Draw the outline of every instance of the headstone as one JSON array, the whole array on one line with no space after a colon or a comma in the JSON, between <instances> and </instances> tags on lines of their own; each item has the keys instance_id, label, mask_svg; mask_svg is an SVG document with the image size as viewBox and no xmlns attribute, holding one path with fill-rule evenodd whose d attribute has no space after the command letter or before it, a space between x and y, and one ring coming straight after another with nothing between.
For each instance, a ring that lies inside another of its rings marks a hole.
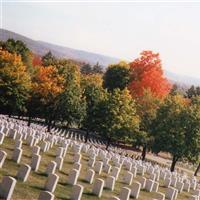
<instances>
[{"instance_id":1,"label":"headstone","mask_svg":"<svg viewBox=\"0 0 200 200\"><path fill-rule=\"evenodd\" d=\"M18 148L21 149L22 145L22 141L20 140L16 140L15 143L14 149Z\"/></svg>"},{"instance_id":2,"label":"headstone","mask_svg":"<svg viewBox=\"0 0 200 200\"><path fill-rule=\"evenodd\" d=\"M92 190L92 193L99 197L99 199L102 195L104 184L104 180L103 180L99 178L95 180Z\"/></svg>"},{"instance_id":3,"label":"headstone","mask_svg":"<svg viewBox=\"0 0 200 200\"><path fill-rule=\"evenodd\" d=\"M31 161L31 169L35 171L36 172L39 168L40 163L41 159L41 156L36 154L33 154Z\"/></svg>"},{"instance_id":4,"label":"headstone","mask_svg":"<svg viewBox=\"0 0 200 200\"><path fill-rule=\"evenodd\" d=\"M89 169L86 174L85 178L85 182L86 181L90 184L94 183L93 182L94 177L95 173L95 171L91 169Z\"/></svg>"},{"instance_id":5,"label":"headstone","mask_svg":"<svg viewBox=\"0 0 200 200\"><path fill-rule=\"evenodd\" d=\"M105 188L107 188L111 190L112 192L114 190L115 182L115 177L111 176L108 176L105 181Z\"/></svg>"},{"instance_id":6,"label":"headstone","mask_svg":"<svg viewBox=\"0 0 200 200\"><path fill-rule=\"evenodd\" d=\"M46 170L46 174L50 175L48 174L54 174L56 170L57 163L54 161L50 161L52 162L48 163Z\"/></svg>"},{"instance_id":7,"label":"headstone","mask_svg":"<svg viewBox=\"0 0 200 200\"><path fill-rule=\"evenodd\" d=\"M124 186L120 192L119 197L120 200L129 200L131 192L131 190L129 188L125 187Z\"/></svg>"},{"instance_id":8,"label":"headstone","mask_svg":"<svg viewBox=\"0 0 200 200\"><path fill-rule=\"evenodd\" d=\"M58 170L62 170L63 162L63 158L61 157L56 157L55 161L57 164L57 168Z\"/></svg>"},{"instance_id":9,"label":"headstone","mask_svg":"<svg viewBox=\"0 0 200 200\"><path fill-rule=\"evenodd\" d=\"M40 147L38 146L33 146L32 149L32 154L38 154L39 156L40 151Z\"/></svg>"},{"instance_id":10,"label":"headstone","mask_svg":"<svg viewBox=\"0 0 200 200\"><path fill-rule=\"evenodd\" d=\"M123 179L124 183L125 183L129 185L131 185L133 178L133 174L131 172L127 171L125 174Z\"/></svg>"},{"instance_id":11,"label":"headstone","mask_svg":"<svg viewBox=\"0 0 200 200\"><path fill-rule=\"evenodd\" d=\"M57 183L59 179L59 176L55 174L49 174L48 178L45 184L45 190L50 192L54 193L54 192L56 188Z\"/></svg>"},{"instance_id":12,"label":"headstone","mask_svg":"<svg viewBox=\"0 0 200 200\"><path fill-rule=\"evenodd\" d=\"M185 182L184 185L183 190L187 192L191 191L190 190L190 183L189 182Z\"/></svg>"},{"instance_id":13,"label":"headstone","mask_svg":"<svg viewBox=\"0 0 200 200\"><path fill-rule=\"evenodd\" d=\"M73 168L79 171L80 172L82 165L79 163L74 163Z\"/></svg>"},{"instance_id":14,"label":"headstone","mask_svg":"<svg viewBox=\"0 0 200 200\"><path fill-rule=\"evenodd\" d=\"M164 182L164 186L168 188L171 184L171 179L169 178L165 178Z\"/></svg>"},{"instance_id":15,"label":"headstone","mask_svg":"<svg viewBox=\"0 0 200 200\"><path fill-rule=\"evenodd\" d=\"M95 164L94 169L96 173L100 175L102 171L103 166L103 162L99 161L98 160Z\"/></svg>"},{"instance_id":16,"label":"headstone","mask_svg":"<svg viewBox=\"0 0 200 200\"><path fill-rule=\"evenodd\" d=\"M56 156L59 157L63 157L63 151L64 151L63 147L58 147L56 151Z\"/></svg>"},{"instance_id":17,"label":"headstone","mask_svg":"<svg viewBox=\"0 0 200 200\"><path fill-rule=\"evenodd\" d=\"M51 192L45 191L41 191L39 196L38 200L54 200L54 196Z\"/></svg>"},{"instance_id":18,"label":"headstone","mask_svg":"<svg viewBox=\"0 0 200 200\"><path fill-rule=\"evenodd\" d=\"M80 163L82 155L81 157L81 154L75 154L74 157L74 163L77 163L75 162Z\"/></svg>"},{"instance_id":19,"label":"headstone","mask_svg":"<svg viewBox=\"0 0 200 200\"><path fill-rule=\"evenodd\" d=\"M21 165L17 174L17 178L24 182L26 182L31 170L31 167L29 165L25 164Z\"/></svg>"},{"instance_id":20,"label":"headstone","mask_svg":"<svg viewBox=\"0 0 200 200\"><path fill-rule=\"evenodd\" d=\"M154 181L150 179L148 179L147 178L145 187L146 191L151 192L152 192L154 183Z\"/></svg>"},{"instance_id":21,"label":"headstone","mask_svg":"<svg viewBox=\"0 0 200 200\"><path fill-rule=\"evenodd\" d=\"M14 149L12 157L12 161L13 159L17 164L20 163L21 158L23 150L19 148L15 148L17 149Z\"/></svg>"},{"instance_id":22,"label":"headstone","mask_svg":"<svg viewBox=\"0 0 200 200\"><path fill-rule=\"evenodd\" d=\"M16 180L12 177L8 176L4 176L2 182L0 184L0 198L8 200L11 200L14 189L16 184Z\"/></svg>"},{"instance_id":23,"label":"headstone","mask_svg":"<svg viewBox=\"0 0 200 200\"><path fill-rule=\"evenodd\" d=\"M168 187L167 191L166 192L166 196L165 194L166 198L166 199L173 200L175 199L175 189L171 187Z\"/></svg>"},{"instance_id":24,"label":"headstone","mask_svg":"<svg viewBox=\"0 0 200 200\"><path fill-rule=\"evenodd\" d=\"M1 169L7 156L7 153L4 151L0 150L0 167Z\"/></svg>"},{"instance_id":25,"label":"headstone","mask_svg":"<svg viewBox=\"0 0 200 200\"><path fill-rule=\"evenodd\" d=\"M138 199L141 187L141 183L137 182L133 182L131 190L131 195L130 193L131 197L135 197L133 198Z\"/></svg>"},{"instance_id":26,"label":"headstone","mask_svg":"<svg viewBox=\"0 0 200 200\"><path fill-rule=\"evenodd\" d=\"M159 200L165 200L165 194L164 194L160 192L156 192L156 199Z\"/></svg>"},{"instance_id":27,"label":"headstone","mask_svg":"<svg viewBox=\"0 0 200 200\"><path fill-rule=\"evenodd\" d=\"M139 181L141 184L141 188L144 189L146 184L146 178L145 177L141 177L140 176Z\"/></svg>"},{"instance_id":28,"label":"headstone","mask_svg":"<svg viewBox=\"0 0 200 200\"><path fill-rule=\"evenodd\" d=\"M5 137L4 133L1 133L0 131L0 145L3 144L4 138Z\"/></svg>"},{"instance_id":29,"label":"headstone","mask_svg":"<svg viewBox=\"0 0 200 200\"><path fill-rule=\"evenodd\" d=\"M68 184L72 185L76 185L78 179L79 173L79 171L75 169L72 169L69 174L68 181L67 180Z\"/></svg>"},{"instance_id":30,"label":"headstone","mask_svg":"<svg viewBox=\"0 0 200 200\"><path fill-rule=\"evenodd\" d=\"M183 190L184 183L182 182L177 182L176 187L177 188L179 193L181 193Z\"/></svg>"},{"instance_id":31,"label":"headstone","mask_svg":"<svg viewBox=\"0 0 200 200\"><path fill-rule=\"evenodd\" d=\"M72 189L71 198L69 199L74 200L81 200L82 195L84 187L81 185L74 185Z\"/></svg>"},{"instance_id":32,"label":"headstone","mask_svg":"<svg viewBox=\"0 0 200 200\"><path fill-rule=\"evenodd\" d=\"M159 184L160 183L155 181L153 185L152 191L157 192L158 192Z\"/></svg>"},{"instance_id":33,"label":"headstone","mask_svg":"<svg viewBox=\"0 0 200 200\"><path fill-rule=\"evenodd\" d=\"M115 177L115 180L117 180L120 172L120 168L117 167L113 167L111 172L110 175Z\"/></svg>"}]
</instances>

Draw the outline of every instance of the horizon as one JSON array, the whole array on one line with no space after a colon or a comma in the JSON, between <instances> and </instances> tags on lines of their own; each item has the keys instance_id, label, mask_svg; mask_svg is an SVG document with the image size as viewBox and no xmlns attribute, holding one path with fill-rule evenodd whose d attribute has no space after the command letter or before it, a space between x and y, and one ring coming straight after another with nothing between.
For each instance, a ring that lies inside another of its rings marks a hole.
<instances>
[{"instance_id":1,"label":"horizon","mask_svg":"<svg viewBox=\"0 0 200 200\"><path fill-rule=\"evenodd\" d=\"M145 3L128 3L120 3L100 4L94 3L86 4L60 3L56 4L51 2L47 5L42 3L3 2L2 13L1 12L2 20L1 28L11 31L37 41L42 41L57 45L90 52L129 61L133 60L138 57L140 52L144 50L151 50L160 54L164 70L189 77L200 78L200 62L198 58L198 49L200 45L200 40L197 39L200 34L200 26L195 21L200 15L200 3L192 3L186 4L182 3L173 4ZM115 15L119 13L122 14L120 17ZM48 20L52 23L44 23ZM127 21L131 18L131 23ZM98 15L103 12L104 15ZM183 15L187 12L187 16ZM76 11L82 12L82 14ZM150 32L145 32L147 30Z\"/></svg>"}]
</instances>

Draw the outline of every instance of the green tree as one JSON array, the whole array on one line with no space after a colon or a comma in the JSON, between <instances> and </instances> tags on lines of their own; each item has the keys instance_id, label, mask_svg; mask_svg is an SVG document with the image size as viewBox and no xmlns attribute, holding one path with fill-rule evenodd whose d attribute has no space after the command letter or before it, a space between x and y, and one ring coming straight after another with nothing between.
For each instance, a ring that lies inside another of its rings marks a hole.
<instances>
[{"instance_id":1,"label":"green tree","mask_svg":"<svg viewBox=\"0 0 200 200\"><path fill-rule=\"evenodd\" d=\"M191 98L194 96L200 96L200 87L198 86L199 87L195 87L193 84L186 92L186 97Z\"/></svg>"},{"instance_id":2,"label":"green tree","mask_svg":"<svg viewBox=\"0 0 200 200\"><path fill-rule=\"evenodd\" d=\"M93 67L92 72L95 74L103 74L103 67L100 65L99 65L98 61Z\"/></svg>"},{"instance_id":3,"label":"green tree","mask_svg":"<svg viewBox=\"0 0 200 200\"><path fill-rule=\"evenodd\" d=\"M140 117L140 127L139 131L135 136L133 143L133 145L139 146L142 147L142 160L145 160L147 151L150 150L153 143L153 136L151 135L152 123L152 122L156 117L157 110L161 104L161 99L154 96L150 90L144 90L143 95L136 98L135 99L136 101L137 113Z\"/></svg>"},{"instance_id":4,"label":"green tree","mask_svg":"<svg viewBox=\"0 0 200 200\"><path fill-rule=\"evenodd\" d=\"M64 78L64 90L59 96L56 103L56 118L60 120L65 123L67 127L74 125L82 126L81 125L81 124L83 120L84 119L86 106L85 99L83 96L80 84L80 71L78 66L72 62L71 62L67 60L61 60L57 65L60 74L62 74Z\"/></svg>"},{"instance_id":5,"label":"green tree","mask_svg":"<svg viewBox=\"0 0 200 200\"><path fill-rule=\"evenodd\" d=\"M116 89L111 93L107 93L107 98L106 98L98 104L96 111L96 115L95 118L96 122L97 130L103 138L105 138L107 142L107 148L109 147L110 143L119 140L124 140L129 137L133 137L131 136L138 130L139 126L139 119L136 113L136 108L135 103L130 94L128 90L126 88L123 90Z\"/></svg>"},{"instance_id":6,"label":"green tree","mask_svg":"<svg viewBox=\"0 0 200 200\"><path fill-rule=\"evenodd\" d=\"M159 153L160 151L169 152L172 156L171 172L172 171L174 171L177 161L183 159L187 154L188 148L186 145L186 140L190 140L191 139L187 137L188 135L186 131L187 127L185 124L187 120L186 110L187 106L187 101L181 95L177 95L173 96L170 95L170 96L166 98L164 102L158 110L156 119L155 119L153 123L152 130L151 130L154 137L154 141L153 150L155 153Z\"/></svg>"},{"instance_id":7,"label":"green tree","mask_svg":"<svg viewBox=\"0 0 200 200\"><path fill-rule=\"evenodd\" d=\"M107 70L104 75L103 80L104 78L103 86L109 90L107 91L112 91L117 88L120 88L118 89L122 90L129 84L130 78L130 74L129 65L124 62L119 62L121 63L109 66Z\"/></svg>"},{"instance_id":8,"label":"green tree","mask_svg":"<svg viewBox=\"0 0 200 200\"><path fill-rule=\"evenodd\" d=\"M51 66L49 65L55 66L57 64L57 60L55 56L54 57L51 51L47 52L42 58L42 62L43 66Z\"/></svg>"},{"instance_id":9,"label":"green tree","mask_svg":"<svg viewBox=\"0 0 200 200\"><path fill-rule=\"evenodd\" d=\"M92 74L93 70L91 65L88 63L86 65L85 63L82 67L81 65L81 73L84 74L89 75L87 74Z\"/></svg>"},{"instance_id":10,"label":"green tree","mask_svg":"<svg viewBox=\"0 0 200 200\"><path fill-rule=\"evenodd\" d=\"M96 119L95 121L97 107L99 103L105 99L107 93L106 92L103 88L102 85L102 79L101 75L97 74L92 74L88 75L82 75L81 81L81 85L86 102L86 114L83 123L83 129L85 129L87 134L86 133L85 141L86 143L90 132L95 132L96 130Z\"/></svg>"},{"instance_id":11,"label":"green tree","mask_svg":"<svg viewBox=\"0 0 200 200\"><path fill-rule=\"evenodd\" d=\"M186 119L184 124L187 138L189 139L187 140L186 141L186 146L188 147L187 156L188 160L193 163L196 164L198 164L197 168L195 171L194 175L197 176L197 174L200 168L200 96L196 96L192 97L190 106L188 106L188 108L184 114L183 112L183 114Z\"/></svg>"}]
</instances>

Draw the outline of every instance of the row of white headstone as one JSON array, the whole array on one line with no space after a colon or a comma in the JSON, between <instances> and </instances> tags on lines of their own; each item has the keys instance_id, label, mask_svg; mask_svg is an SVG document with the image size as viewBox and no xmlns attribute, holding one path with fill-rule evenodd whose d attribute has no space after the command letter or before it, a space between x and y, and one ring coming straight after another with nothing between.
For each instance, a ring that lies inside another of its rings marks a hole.
<instances>
[{"instance_id":1,"label":"row of white headstone","mask_svg":"<svg viewBox=\"0 0 200 200\"><path fill-rule=\"evenodd\" d=\"M70 171L68 179L68 184L74 185L72 194L78 194L80 200L83 190L83 186L77 185L77 181L81 170L81 150L89 156L88 166L92 168L89 168L84 179L92 185L95 173L99 174L103 171L110 175L105 180L101 179L96 179L94 182L92 192L100 198L104 187L114 191L115 182L118 178L123 165L126 170L123 180L123 182L132 188L124 187L119 195L119 199L127 199L131 196L137 199L139 197L140 189L144 189L149 192L157 192L157 199L176 199L178 194L184 190L188 192L192 188L194 191L190 199L198 199L200 195L200 191L197 187L197 181L195 177L189 178L185 175L176 172L172 173L166 168L162 168L157 165L152 166L151 163L135 160L129 157L122 156L116 153L117 149L114 149L108 152L108 151L76 141L72 141L71 139L66 139L61 131L53 130L51 134L45 132L45 128L38 125L34 125L30 128L23 123L16 121L8 123L6 118L2 118L0 125L0 144L2 144L5 137L10 137L15 140L15 144L12 159L19 165L23 151L21 147L24 139L32 149L32 157L30 166L28 165L21 165L16 178L26 181L31 170L37 171L40 163L41 157L39 154L40 150L44 152L48 151L54 144L60 146L57 148L55 161L51 161L48 165L46 171L48 175L47 183L45 185L46 193L41 192L40 198L44 195L49 195L53 198L53 193L56 187L59 178L55 173L56 168L62 171L63 159L64 159L69 145L73 148L74 154L74 165L72 170ZM10 198L16 183L13 177L4 177L2 183L9 182L10 187L2 194L0 193L1 196ZM166 195L158 192L159 184L160 179L164 180L164 185L168 188L166 194ZM7 155L5 151L0 151L0 167L2 167ZM132 180L138 174L143 175L138 182ZM6 190L3 187L8 184L1 184L2 191ZM37 146L38 142L42 140L42 146ZM145 173L149 175L148 179L144 177ZM112 161L114 166L111 166L110 162ZM113 197L113 199L118 199L118 197ZM96 161L97 156L100 160Z\"/></svg>"}]
</instances>

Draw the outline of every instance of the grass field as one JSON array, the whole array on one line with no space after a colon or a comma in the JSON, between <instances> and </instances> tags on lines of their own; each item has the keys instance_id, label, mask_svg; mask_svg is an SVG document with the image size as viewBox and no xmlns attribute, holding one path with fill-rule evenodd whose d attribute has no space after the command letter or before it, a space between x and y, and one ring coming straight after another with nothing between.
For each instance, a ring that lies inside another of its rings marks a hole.
<instances>
[{"instance_id":1,"label":"grass field","mask_svg":"<svg viewBox=\"0 0 200 200\"><path fill-rule=\"evenodd\" d=\"M27 182L24 183L18 180L13 194L12 199L19 199L17 200L25 199L29 200L33 199L37 199L41 190L43 190L47 177L44 173L47 165L51 160L55 160L55 154L57 146L55 146L47 152L43 153L39 153L42 157L40 165L38 172L31 172L28 178ZM60 199L65 200L70 199L70 195L73 187L67 184L67 180L69 172L72 168L73 164L73 151L69 147L66 156L64 160L62 171L55 173L60 176L59 182L54 193L55 195L55 199ZM0 170L0 181L3 176L11 176L15 177L20 166L11 160L12 155L14 146L14 141L11 139L6 137L3 144L0 145L0 149L6 151L8 155L5 161L3 166ZM95 196L91 193L93 186L83 181L85 175L88 168L87 163L88 159L89 159L87 155L82 153L82 161L81 159L82 167L81 172L78 180L78 184L84 185L84 192L82 198L84 200L94 200L99 198ZM122 170L116 183L114 192L104 188L102 198L100 199L109 200L112 195L118 196L120 191L122 187L127 186L126 184L122 183L122 179L125 169ZM24 142L22 146L23 152L22 158L20 163L26 164L30 164L31 160L31 148ZM157 197L155 192L150 193L143 190L140 193L139 200L150 200ZM186 200L190 195L192 191L191 190L190 194L184 192L178 195L178 200ZM95 178L99 177L105 180L108 174L103 173L100 175L95 175ZM166 189L160 182L159 191L165 193ZM138 176L133 180L136 180L140 177Z\"/></svg>"}]
</instances>

